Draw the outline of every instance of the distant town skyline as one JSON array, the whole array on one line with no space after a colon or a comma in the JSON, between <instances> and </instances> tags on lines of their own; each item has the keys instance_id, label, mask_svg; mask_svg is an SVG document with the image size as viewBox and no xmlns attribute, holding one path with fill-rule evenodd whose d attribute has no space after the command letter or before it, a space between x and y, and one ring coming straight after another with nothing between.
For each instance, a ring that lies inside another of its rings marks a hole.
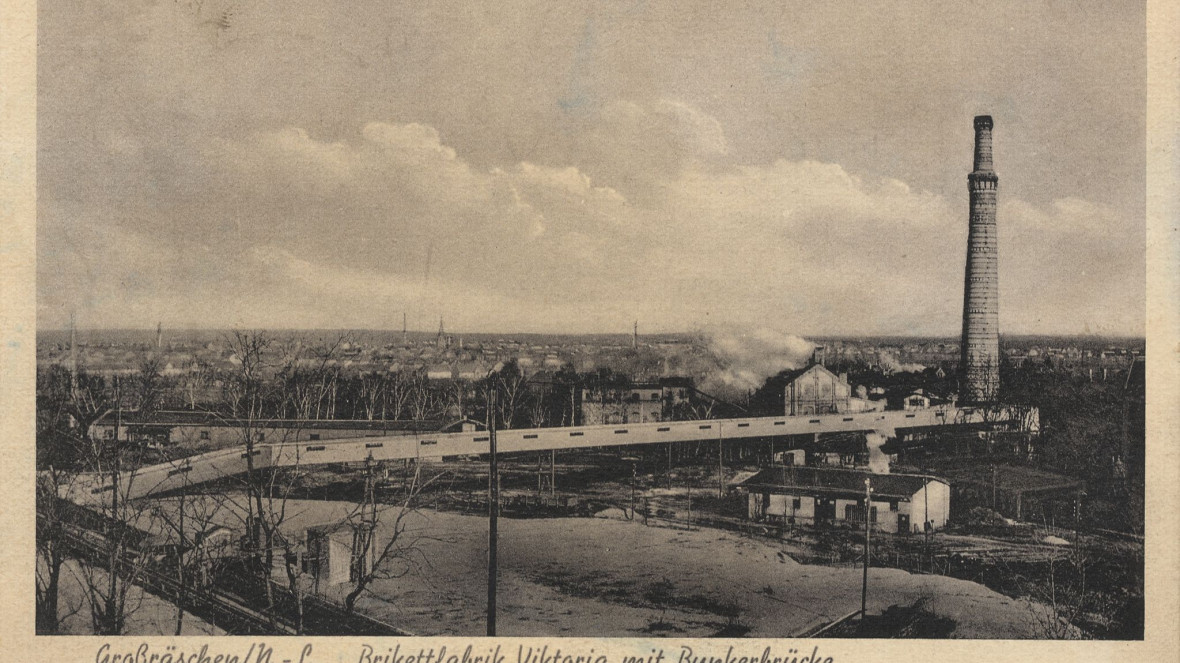
<instances>
[{"instance_id":1,"label":"distant town skyline","mask_svg":"<svg viewBox=\"0 0 1180 663\"><path fill-rule=\"evenodd\" d=\"M959 335L974 114L995 117L1001 333L1142 336L1145 328L1145 20L1143 4L1003 3L979 6L776 3L722 8L706 3L511 3L498 5L383 3L341 9L308 2L133 3L95 8L52 0L39 5L38 328L64 330L75 313L79 328L165 328L380 329L430 331L439 322L460 333L625 333L639 319L640 335L717 328L772 328L800 335Z\"/></svg>"}]
</instances>

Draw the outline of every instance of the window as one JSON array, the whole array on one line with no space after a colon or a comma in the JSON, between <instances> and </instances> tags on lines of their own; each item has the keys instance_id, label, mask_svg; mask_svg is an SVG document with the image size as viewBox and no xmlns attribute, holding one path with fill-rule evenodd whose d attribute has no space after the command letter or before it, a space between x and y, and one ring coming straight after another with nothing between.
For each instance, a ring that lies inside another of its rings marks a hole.
<instances>
[{"instance_id":1,"label":"window","mask_svg":"<svg viewBox=\"0 0 1180 663\"><path fill-rule=\"evenodd\" d=\"M792 510L799 510L801 507L801 498L795 497L792 501Z\"/></svg>"},{"instance_id":2,"label":"window","mask_svg":"<svg viewBox=\"0 0 1180 663\"><path fill-rule=\"evenodd\" d=\"M111 440L115 438L115 433L113 429L106 429L103 434L104 439Z\"/></svg>"},{"instance_id":3,"label":"window","mask_svg":"<svg viewBox=\"0 0 1180 663\"><path fill-rule=\"evenodd\" d=\"M257 441L262 443L265 439L265 433L261 432L257 432Z\"/></svg>"},{"instance_id":4,"label":"window","mask_svg":"<svg viewBox=\"0 0 1180 663\"><path fill-rule=\"evenodd\" d=\"M321 554L326 557L327 549L326 541L327 537L323 532L315 531L307 532L306 544L307 552L303 555L302 566L303 571L315 577L319 577L321 568L320 563Z\"/></svg>"},{"instance_id":5,"label":"window","mask_svg":"<svg viewBox=\"0 0 1180 663\"><path fill-rule=\"evenodd\" d=\"M199 439L206 441L210 439L210 432L207 430L201 430L199 433Z\"/></svg>"},{"instance_id":6,"label":"window","mask_svg":"<svg viewBox=\"0 0 1180 663\"><path fill-rule=\"evenodd\" d=\"M309 435L309 439L313 441L317 441L321 439L321 435L318 433L312 433Z\"/></svg>"}]
</instances>

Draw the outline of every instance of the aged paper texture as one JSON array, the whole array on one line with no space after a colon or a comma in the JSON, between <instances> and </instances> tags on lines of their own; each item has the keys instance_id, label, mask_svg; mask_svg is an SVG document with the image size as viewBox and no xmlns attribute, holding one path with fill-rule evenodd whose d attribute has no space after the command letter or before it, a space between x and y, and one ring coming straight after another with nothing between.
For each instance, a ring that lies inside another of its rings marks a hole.
<instances>
[{"instance_id":1,"label":"aged paper texture","mask_svg":"<svg viewBox=\"0 0 1180 663\"><path fill-rule=\"evenodd\" d=\"M809 663L925 657L1171 660L1178 650L1180 243L1177 232L1179 3L681 2L344 3L171 0L89 3L11 1L0 12L0 343L1 653L14 660L247 663Z\"/></svg>"}]
</instances>

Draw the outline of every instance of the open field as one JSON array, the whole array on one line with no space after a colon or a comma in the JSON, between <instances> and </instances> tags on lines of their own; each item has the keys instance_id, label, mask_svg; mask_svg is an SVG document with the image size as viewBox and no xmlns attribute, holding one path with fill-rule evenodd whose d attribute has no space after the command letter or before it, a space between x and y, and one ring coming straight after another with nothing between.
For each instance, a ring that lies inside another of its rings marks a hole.
<instances>
[{"instance_id":1,"label":"open field","mask_svg":"<svg viewBox=\"0 0 1180 663\"><path fill-rule=\"evenodd\" d=\"M778 543L710 529L691 530L649 527L636 522L603 518L505 519L500 520L499 634L503 635L638 636L647 634L704 637L723 633L778 638L803 632L860 607L861 569L796 564ZM380 619L420 635L482 635L484 628L486 597L486 518L425 510L412 516L409 533L423 538L419 544L427 562L404 579L376 581L357 607ZM1025 601L1009 599L976 583L891 569L874 569L870 571L869 611L926 600L929 609L958 623L951 637L984 638L1038 637L1045 608ZM344 502L291 500L287 527L294 531L310 525L338 521L352 506ZM672 586L659 606L652 602L650 588L666 579ZM332 597L343 598L348 586L330 588Z\"/></svg>"},{"instance_id":2,"label":"open field","mask_svg":"<svg viewBox=\"0 0 1180 663\"><path fill-rule=\"evenodd\" d=\"M176 608L174 604L151 594L134 585L128 590L126 635L174 635L176 626ZM61 634L84 635L94 634L87 602L82 563L71 559L63 568L59 612L62 616ZM182 621L182 635L222 635L221 630L199 618L186 612ZM107 576L104 570L95 568L90 571L98 584L102 584Z\"/></svg>"}]
</instances>

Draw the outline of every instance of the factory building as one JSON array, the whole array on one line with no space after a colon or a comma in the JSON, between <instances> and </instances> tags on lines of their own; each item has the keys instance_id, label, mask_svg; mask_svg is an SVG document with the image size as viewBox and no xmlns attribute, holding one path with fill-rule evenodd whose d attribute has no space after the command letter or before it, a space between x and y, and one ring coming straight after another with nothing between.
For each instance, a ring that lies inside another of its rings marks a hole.
<instances>
[{"instance_id":1,"label":"factory building","mask_svg":"<svg viewBox=\"0 0 1180 663\"><path fill-rule=\"evenodd\" d=\"M597 385L585 386L581 391L580 413L582 425L654 422L673 420L678 406L689 402L695 391L691 378L667 377L654 382L635 383L627 386Z\"/></svg>"},{"instance_id":2,"label":"factory building","mask_svg":"<svg viewBox=\"0 0 1180 663\"><path fill-rule=\"evenodd\" d=\"M838 526L863 527L865 520L865 480L869 478L873 490L869 513L870 526L876 531L903 534L923 531L926 526L936 530L946 526L950 516L951 492L947 482L931 476L900 474L876 474L864 471L783 466L764 469L734 487L746 496L747 516L752 521L785 526Z\"/></svg>"},{"instance_id":3,"label":"factory building","mask_svg":"<svg viewBox=\"0 0 1180 663\"><path fill-rule=\"evenodd\" d=\"M783 413L788 416L800 416L874 411L883 408L884 404L869 398L867 388L863 385L854 389L849 382L847 373L836 374L825 366L825 347L817 345L807 366L782 374L785 381L783 396L784 407Z\"/></svg>"},{"instance_id":4,"label":"factory building","mask_svg":"<svg viewBox=\"0 0 1180 663\"><path fill-rule=\"evenodd\" d=\"M786 376L787 382L784 389L785 415L794 416L841 413L851 411L852 389L844 375L837 375L818 362L792 372Z\"/></svg>"}]
</instances>

